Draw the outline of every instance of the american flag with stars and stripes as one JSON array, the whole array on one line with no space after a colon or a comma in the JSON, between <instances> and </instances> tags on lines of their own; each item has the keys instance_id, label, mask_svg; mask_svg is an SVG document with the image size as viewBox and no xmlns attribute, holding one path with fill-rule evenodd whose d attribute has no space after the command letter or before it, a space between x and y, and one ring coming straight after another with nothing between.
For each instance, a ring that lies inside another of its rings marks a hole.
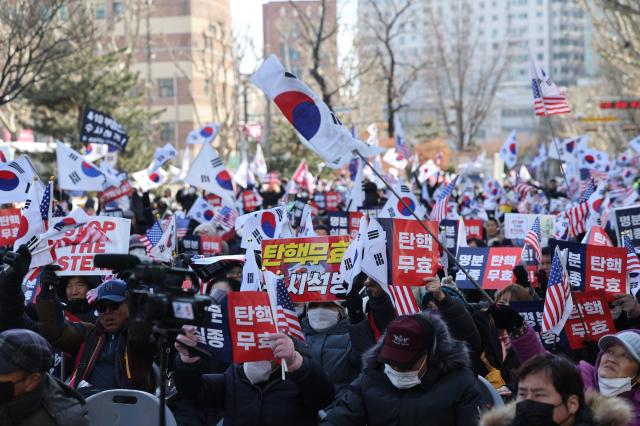
<instances>
[{"instance_id":1,"label":"american flag with stars and stripes","mask_svg":"<svg viewBox=\"0 0 640 426\"><path fill-rule=\"evenodd\" d=\"M519 196L519 199L525 199L527 194L532 190L536 190L536 188L530 184L524 182L520 182L515 185L514 190Z\"/></svg>"},{"instance_id":2,"label":"american flag with stars and stripes","mask_svg":"<svg viewBox=\"0 0 640 426\"><path fill-rule=\"evenodd\" d=\"M560 257L560 251L556 246L556 250L552 262L544 304L543 320L542 327L543 332L551 331L558 336L572 311L573 305L570 286L568 282L566 272Z\"/></svg>"},{"instance_id":3,"label":"american flag with stars and stripes","mask_svg":"<svg viewBox=\"0 0 640 426\"><path fill-rule=\"evenodd\" d=\"M596 191L597 187L595 183L594 179L590 179L584 190L583 190L581 195L577 203L581 203L587 201L594 192Z\"/></svg>"},{"instance_id":4,"label":"american flag with stars and stripes","mask_svg":"<svg viewBox=\"0 0 640 426\"><path fill-rule=\"evenodd\" d=\"M595 192L597 188L594 180L591 179L577 202L577 204L571 207L564 213L568 221L568 230L569 236L573 237L586 231L586 224L589 214L589 205L588 201L591 196Z\"/></svg>"},{"instance_id":5,"label":"american flag with stars and stripes","mask_svg":"<svg viewBox=\"0 0 640 426\"><path fill-rule=\"evenodd\" d=\"M534 110L536 115L541 116L549 116L559 114L566 114L571 113L571 109L567 102L566 96L560 91L556 85L550 78L543 68L537 65L530 50L529 51L530 68L534 103Z\"/></svg>"},{"instance_id":6,"label":"american flag with stars and stripes","mask_svg":"<svg viewBox=\"0 0 640 426\"><path fill-rule=\"evenodd\" d=\"M449 197L453 190L457 182L458 176L455 176L453 180L449 183L442 193L439 196L431 212L430 219L434 221L441 222L439 221L446 219L448 201Z\"/></svg>"},{"instance_id":7,"label":"american flag with stars and stripes","mask_svg":"<svg viewBox=\"0 0 640 426\"><path fill-rule=\"evenodd\" d=\"M541 235L540 218L536 217L533 224L531 228L528 232L524 240L523 255L528 245L533 250L534 256L538 264L542 263L541 262Z\"/></svg>"},{"instance_id":8,"label":"american flag with stars and stripes","mask_svg":"<svg viewBox=\"0 0 640 426\"><path fill-rule=\"evenodd\" d=\"M277 277L276 294L277 327L279 332L289 335L300 340L305 341L305 338L301 328L300 323L286 286L285 285L283 277Z\"/></svg>"},{"instance_id":9,"label":"american flag with stars and stripes","mask_svg":"<svg viewBox=\"0 0 640 426\"><path fill-rule=\"evenodd\" d=\"M236 220L239 216L237 210L233 207L223 206L215 211L213 219L213 223L223 228L228 231L234 227Z\"/></svg>"},{"instance_id":10,"label":"american flag with stars and stripes","mask_svg":"<svg viewBox=\"0 0 640 426\"><path fill-rule=\"evenodd\" d=\"M623 235L623 243L628 252L627 259L627 272L640 272L640 261L636 252L628 235Z\"/></svg>"},{"instance_id":11,"label":"american flag with stars and stripes","mask_svg":"<svg viewBox=\"0 0 640 426\"><path fill-rule=\"evenodd\" d=\"M44 225L44 229L47 230L48 228L48 221L52 215L52 206L51 189L52 183L51 185L51 181L46 187L41 200L39 208L42 220Z\"/></svg>"},{"instance_id":12,"label":"american flag with stars and stripes","mask_svg":"<svg viewBox=\"0 0 640 426\"><path fill-rule=\"evenodd\" d=\"M158 220L156 220L151 228L146 231L145 235L141 236L140 240L143 244L147 252L148 252L158 243L161 238L163 234L163 230Z\"/></svg>"},{"instance_id":13,"label":"american flag with stars and stripes","mask_svg":"<svg viewBox=\"0 0 640 426\"><path fill-rule=\"evenodd\" d=\"M410 286L389 285L388 287L391 297L392 302L398 315L410 315L420 313L420 311Z\"/></svg>"},{"instance_id":14,"label":"american flag with stars and stripes","mask_svg":"<svg viewBox=\"0 0 640 426\"><path fill-rule=\"evenodd\" d=\"M188 227L190 222L190 218L176 218L176 234L177 238L184 238L186 235L188 231Z\"/></svg>"}]
</instances>

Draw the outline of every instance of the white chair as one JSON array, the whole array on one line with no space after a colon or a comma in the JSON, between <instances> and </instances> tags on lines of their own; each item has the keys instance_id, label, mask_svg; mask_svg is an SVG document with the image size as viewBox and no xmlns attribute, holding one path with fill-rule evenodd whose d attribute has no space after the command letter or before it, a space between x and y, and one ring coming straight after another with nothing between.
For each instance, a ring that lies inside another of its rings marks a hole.
<instances>
[{"instance_id":1,"label":"white chair","mask_svg":"<svg viewBox=\"0 0 640 426\"><path fill-rule=\"evenodd\" d=\"M91 426L157 426L159 423L159 412L160 400L154 395L140 391L125 389L115 389L101 392L87 398L87 406L89 414L89 418ZM165 426L177 426L174 416L167 406L165 409Z\"/></svg>"},{"instance_id":2,"label":"white chair","mask_svg":"<svg viewBox=\"0 0 640 426\"><path fill-rule=\"evenodd\" d=\"M502 398L490 382L483 377L478 375L478 381L483 399L489 404L490 408L502 406L505 404Z\"/></svg>"}]
</instances>

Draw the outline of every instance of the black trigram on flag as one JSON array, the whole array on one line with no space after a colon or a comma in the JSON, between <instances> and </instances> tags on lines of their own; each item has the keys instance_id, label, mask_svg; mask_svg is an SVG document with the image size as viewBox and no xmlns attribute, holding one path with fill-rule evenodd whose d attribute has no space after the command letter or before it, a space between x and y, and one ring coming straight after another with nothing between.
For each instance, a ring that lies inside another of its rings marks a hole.
<instances>
[{"instance_id":1,"label":"black trigram on flag","mask_svg":"<svg viewBox=\"0 0 640 426\"><path fill-rule=\"evenodd\" d=\"M254 283L254 274L255 273L251 272L247 274L247 279L248 283Z\"/></svg>"},{"instance_id":2,"label":"black trigram on flag","mask_svg":"<svg viewBox=\"0 0 640 426\"><path fill-rule=\"evenodd\" d=\"M371 230L373 231L369 231L367 235L369 240L377 239L380 235L379 231L377 230Z\"/></svg>"},{"instance_id":3,"label":"black trigram on flag","mask_svg":"<svg viewBox=\"0 0 640 426\"><path fill-rule=\"evenodd\" d=\"M353 262L352 262L351 258L348 258L344 260L346 270L351 270L353 266Z\"/></svg>"},{"instance_id":4,"label":"black trigram on flag","mask_svg":"<svg viewBox=\"0 0 640 426\"><path fill-rule=\"evenodd\" d=\"M218 157L217 157L211 160L211 162L212 166L215 168L222 166L223 164L222 160Z\"/></svg>"},{"instance_id":5,"label":"black trigram on flag","mask_svg":"<svg viewBox=\"0 0 640 426\"><path fill-rule=\"evenodd\" d=\"M15 162L10 162L12 163L9 163L8 167L10 167L14 169L19 172L19 173L24 174L24 170L19 164Z\"/></svg>"},{"instance_id":6,"label":"black trigram on flag","mask_svg":"<svg viewBox=\"0 0 640 426\"><path fill-rule=\"evenodd\" d=\"M69 177L75 185L76 184L79 182L80 182L81 178L78 174L78 173L74 171L69 176Z\"/></svg>"},{"instance_id":7,"label":"black trigram on flag","mask_svg":"<svg viewBox=\"0 0 640 426\"><path fill-rule=\"evenodd\" d=\"M384 260L382 255L381 253L378 253L374 254L374 260L377 266L384 264Z\"/></svg>"},{"instance_id":8,"label":"black trigram on flag","mask_svg":"<svg viewBox=\"0 0 640 426\"><path fill-rule=\"evenodd\" d=\"M409 187L405 185L401 185L400 188L400 192L403 193L410 193L410 191Z\"/></svg>"},{"instance_id":9,"label":"black trigram on flag","mask_svg":"<svg viewBox=\"0 0 640 426\"><path fill-rule=\"evenodd\" d=\"M283 213L282 209L276 209L276 213L278 217L278 220L281 221L283 220Z\"/></svg>"},{"instance_id":10,"label":"black trigram on flag","mask_svg":"<svg viewBox=\"0 0 640 426\"><path fill-rule=\"evenodd\" d=\"M252 233L252 235L256 240L260 245L262 241L262 237L260 232L258 229L254 229Z\"/></svg>"},{"instance_id":11,"label":"black trigram on flag","mask_svg":"<svg viewBox=\"0 0 640 426\"><path fill-rule=\"evenodd\" d=\"M77 161L79 159L78 155L74 154L76 153L71 152L70 154L69 152L69 158L74 161Z\"/></svg>"},{"instance_id":12,"label":"black trigram on flag","mask_svg":"<svg viewBox=\"0 0 640 426\"><path fill-rule=\"evenodd\" d=\"M394 209L390 207L390 208L386 209L388 210L388 213L389 217L394 218L395 218L396 215Z\"/></svg>"},{"instance_id":13,"label":"black trigram on flag","mask_svg":"<svg viewBox=\"0 0 640 426\"><path fill-rule=\"evenodd\" d=\"M210 177L207 175L206 174L202 174L201 177L201 181L202 183L206 183L210 182Z\"/></svg>"},{"instance_id":14,"label":"black trigram on flag","mask_svg":"<svg viewBox=\"0 0 640 426\"><path fill-rule=\"evenodd\" d=\"M29 207L31 203L31 199L27 199L24 205L23 210L27 210Z\"/></svg>"}]
</instances>

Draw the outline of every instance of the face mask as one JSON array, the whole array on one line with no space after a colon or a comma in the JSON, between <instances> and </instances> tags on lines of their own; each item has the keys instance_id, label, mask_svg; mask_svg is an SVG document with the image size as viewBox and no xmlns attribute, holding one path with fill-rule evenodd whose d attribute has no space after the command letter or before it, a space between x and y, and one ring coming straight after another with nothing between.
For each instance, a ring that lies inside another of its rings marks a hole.
<instances>
[{"instance_id":1,"label":"face mask","mask_svg":"<svg viewBox=\"0 0 640 426\"><path fill-rule=\"evenodd\" d=\"M311 309L307 313L307 318L308 316L310 326L315 330L324 330L330 328L338 323L338 319L339 313L332 309L319 307Z\"/></svg>"},{"instance_id":2,"label":"face mask","mask_svg":"<svg viewBox=\"0 0 640 426\"><path fill-rule=\"evenodd\" d=\"M527 399L519 402L516 405L516 421L518 425L525 426L534 426L557 425L559 424L553 421L553 412L556 406L546 403L539 402Z\"/></svg>"},{"instance_id":3,"label":"face mask","mask_svg":"<svg viewBox=\"0 0 640 426\"><path fill-rule=\"evenodd\" d=\"M616 396L620 394L632 390L632 378L606 378L598 377L598 381L600 392L603 396L607 397Z\"/></svg>"},{"instance_id":4,"label":"face mask","mask_svg":"<svg viewBox=\"0 0 640 426\"><path fill-rule=\"evenodd\" d=\"M5 404L13 400L14 396L14 386L15 386L14 382L8 381L0 381L0 405Z\"/></svg>"},{"instance_id":5,"label":"face mask","mask_svg":"<svg viewBox=\"0 0 640 426\"><path fill-rule=\"evenodd\" d=\"M400 372L397 371L387 364L385 364L384 371L387 376L391 382L396 388L401 389L407 389L415 386L421 383L420 371L426 361L426 357L420 368L416 371Z\"/></svg>"},{"instance_id":6,"label":"face mask","mask_svg":"<svg viewBox=\"0 0 640 426\"><path fill-rule=\"evenodd\" d=\"M271 374L272 370L272 366L270 361L258 361L256 362L245 362L243 365L243 370L249 381L254 385L260 383L266 382L269 378Z\"/></svg>"}]
</instances>

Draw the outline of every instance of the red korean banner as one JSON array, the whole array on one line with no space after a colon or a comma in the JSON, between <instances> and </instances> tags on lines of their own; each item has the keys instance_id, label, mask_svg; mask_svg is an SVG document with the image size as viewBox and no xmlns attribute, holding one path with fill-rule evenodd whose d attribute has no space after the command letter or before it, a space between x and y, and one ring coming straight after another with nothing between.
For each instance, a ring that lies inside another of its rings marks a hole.
<instances>
[{"instance_id":1,"label":"red korean banner","mask_svg":"<svg viewBox=\"0 0 640 426\"><path fill-rule=\"evenodd\" d=\"M607 295L603 290L595 290L597 291L579 292L574 292L574 304L572 312L565 325L564 330L567 336L570 348L574 350L585 347L584 341L597 342L604 334L611 334L616 332L615 327L606 299ZM583 315L581 320L578 310Z\"/></svg>"},{"instance_id":2,"label":"red korean banner","mask_svg":"<svg viewBox=\"0 0 640 426\"><path fill-rule=\"evenodd\" d=\"M489 249L489 253L482 281L482 288L498 290L514 282L514 278L513 270L519 262L520 264L522 248L518 247L493 247Z\"/></svg>"},{"instance_id":3,"label":"red korean banner","mask_svg":"<svg viewBox=\"0 0 640 426\"><path fill-rule=\"evenodd\" d=\"M478 219L465 219L464 222L466 233L467 239L477 238L478 239L483 239L483 221Z\"/></svg>"},{"instance_id":4,"label":"red korean banner","mask_svg":"<svg viewBox=\"0 0 640 426\"><path fill-rule=\"evenodd\" d=\"M591 245L587 245L586 253L585 272L585 291L598 290L605 290L608 300L613 300L616 294L625 294L629 293L627 282L627 250L623 247L610 247Z\"/></svg>"},{"instance_id":5,"label":"red korean banner","mask_svg":"<svg viewBox=\"0 0 640 426\"><path fill-rule=\"evenodd\" d=\"M275 273L279 272L285 275L289 293L293 302L331 301L341 299L345 296L342 277L339 272L340 263L345 252L349 245L349 236L320 236L305 238L290 238L263 240L262 245L262 265L265 269Z\"/></svg>"},{"instance_id":6,"label":"red korean banner","mask_svg":"<svg viewBox=\"0 0 640 426\"><path fill-rule=\"evenodd\" d=\"M5 209L0 209L0 246L13 246L14 243L18 235L19 227L20 229L21 214L20 209L14 208L7 208Z\"/></svg>"},{"instance_id":7,"label":"red korean banner","mask_svg":"<svg viewBox=\"0 0 640 426\"><path fill-rule=\"evenodd\" d=\"M125 196L130 196L133 192L133 188L131 183L127 180L121 182L119 186L112 186L106 189L102 192L99 195L100 204L103 205L109 202Z\"/></svg>"},{"instance_id":8,"label":"red korean banner","mask_svg":"<svg viewBox=\"0 0 640 426\"><path fill-rule=\"evenodd\" d=\"M219 236L204 235L200 235L200 245L199 249L200 253L206 257L214 256L222 254L222 238Z\"/></svg>"},{"instance_id":9,"label":"red korean banner","mask_svg":"<svg viewBox=\"0 0 640 426\"><path fill-rule=\"evenodd\" d=\"M258 291L247 291L243 292L229 292L228 297L229 325L231 335L233 363L239 363L274 359L273 353L270 346L270 335L276 333L276 328L271 307L267 293Z\"/></svg>"},{"instance_id":10,"label":"red korean banner","mask_svg":"<svg viewBox=\"0 0 640 426\"><path fill-rule=\"evenodd\" d=\"M328 191L330 192L325 192L325 210L328 211L336 211L338 210L338 206L341 198L340 193L332 191Z\"/></svg>"},{"instance_id":11,"label":"red korean banner","mask_svg":"<svg viewBox=\"0 0 640 426\"><path fill-rule=\"evenodd\" d=\"M438 267L439 249L437 241L422 227L418 221L409 219L380 219L380 222L387 233L387 244L390 249L387 250L387 257L391 266L390 277L390 283L395 285L414 286L424 286L423 280L436 275ZM432 221L426 221L427 226L436 238L438 237L438 222ZM389 230L389 223L393 224Z\"/></svg>"},{"instance_id":12,"label":"red korean banner","mask_svg":"<svg viewBox=\"0 0 640 426\"><path fill-rule=\"evenodd\" d=\"M221 207L222 205L222 198L214 194L207 194L204 198L211 206L216 207Z\"/></svg>"},{"instance_id":13,"label":"red korean banner","mask_svg":"<svg viewBox=\"0 0 640 426\"><path fill-rule=\"evenodd\" d=\"M359 225L361 217L365 214L361 212L348 212L349 218L348 231L351 239L355 239L359 229Z\"/></svg>"},{"instance_id":14,"label":"red korean banner","mask_svg":"<svg viewBox=\"0 0 640 426\"><path fill-rule=\"evenodd\" d=\"M242 197L243 209L245 213L253 212L254 211L261 207L259 200L256 193L252 190L243 190L241 197Z\"/></svg>"}]
</instances>

